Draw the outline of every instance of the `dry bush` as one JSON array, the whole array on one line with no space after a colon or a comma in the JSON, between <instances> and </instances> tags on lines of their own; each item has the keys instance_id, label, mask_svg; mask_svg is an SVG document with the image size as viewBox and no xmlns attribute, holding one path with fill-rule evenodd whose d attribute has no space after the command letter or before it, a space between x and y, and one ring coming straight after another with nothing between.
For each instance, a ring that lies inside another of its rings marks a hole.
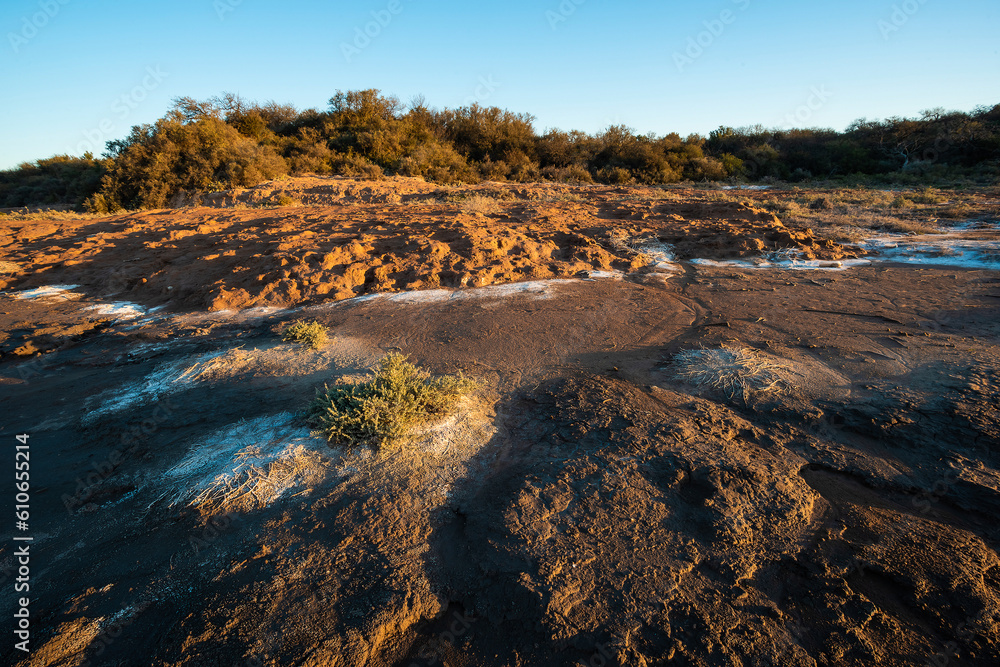
<instances>
[{"instance_id":1,"label":"dry bush","mask_svg":"<svg viewBox=\"0 0 1000 667\"><path fill-rule=\"evenodd\" d=\"M15 211L5 214L0 213L0 221L22 221L45 220L57 221L70 220L86 220L103 217L101 214L91 212L85 213L79 213L69 210L49 209L29 212L27 211Z\"/></svg>"},{"instance_id":2,"label":"dry bush","mask_svg":"<svg viewBox=\"0 0 1000 667\"><path fill-rule=\"evenodd\" d=\"M302 206L302 201L287 194L282 193L272 198L269 204L272 207L297 207Z\"/></svg>"},{"instance_id":3,"label":"dry bush","mask_svg":"<svg viewBox=\"0 0 1000 667\"><path fill-rule=\"evenodd\" d=\"M974 208L965 202L953 204L942 208L937 211L938 215L943 218L955 220L960 220L967 219L973 216L974 212Z\"/></svg>"},{"instance_id":4,"label":"dry bush","mask_svg":"<svg viewBox=\"0 0 1000 667\"><path fill-rule=\"evenodd\" d=\"M747 402L756 394L779 392L785 389L784 383L776 371L785 368L752 348L723 346L716 349L695 349L683 351L674 356L675 376L681 380L699 387L718 390L731 399L738 397Z\"/></svg>"},{"instance_id":5,"label":"dry bush","mask_svg":"<svg viewBox=\"0 0 1000 667\"><path fill-rule=\"evenodd\" d=\"M497 212L499 208L497 200L491 197L479 194L475 194L463 199L459 204L459 209L464 213L472 215L488 215Z\"/></svg>"},{"instance_id":6,"label":"dry bush","mask_svg":"<svg viewBox=\"0 0 1000 667\"><path fill-rule=\"evenodd\" d=\"M235 466L231 473L218 476L189 502L204 514L216 514L237 511L246 512L266 507L290 488L301 485L310 486L325 478L328 468L326 461L316 452L299 445L287 449L275 458L269 458L258 446L249 446L239 451L234 458Z\"/></svg>"},{"instance_id":7,"label":"dry bush","mask_svg":"<svg viewBox=\"0 0 1000 667\"><path fill-rule=\"evenodd\" d=\"M942 203L945 199L941 192L933 187L927 186L927 187L910 196L912 201L918 204L929 205L934 205Z\"/></svg>"}]
</instances>

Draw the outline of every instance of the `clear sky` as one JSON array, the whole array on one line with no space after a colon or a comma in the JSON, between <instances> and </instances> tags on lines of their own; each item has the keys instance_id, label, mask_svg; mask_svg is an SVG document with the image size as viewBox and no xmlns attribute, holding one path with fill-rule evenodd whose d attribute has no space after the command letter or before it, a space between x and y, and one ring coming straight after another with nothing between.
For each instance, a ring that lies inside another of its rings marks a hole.
<instances>
[{"instance_id":1,"label":"clear sky","mask_svg":"<svg viewBox=\"0 0 1000 667\"><path fill-rule=\"evenodd\" d=\"M203 99L228 90L258 101L272 100L323 109L335 91L376 87L405 101L421 93L431 107L458 107L473 101L535 115L537 131L556 128L596 132L612 124L626 124L641 133L707 133L721 125L788 125L842 129L859 117L913 116L932 106L963 110L1000 103L1000 7L998 0L842 0L831 2L779 0L712 0L707 2L580 0L356 0L348 3L331 0L174 0L166 3L111 0L3 0L0 4L0 87L5 92L0 112L0 168L59 153L103 152L105 141L126 135L131 125L153 121L165 113L174 97L185 95Z\"/></svg>"}]
</instances>

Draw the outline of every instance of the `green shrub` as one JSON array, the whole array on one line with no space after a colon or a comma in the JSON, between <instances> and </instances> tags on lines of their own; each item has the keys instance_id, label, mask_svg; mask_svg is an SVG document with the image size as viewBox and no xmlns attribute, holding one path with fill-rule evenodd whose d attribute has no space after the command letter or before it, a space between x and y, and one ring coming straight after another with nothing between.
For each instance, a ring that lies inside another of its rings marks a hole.
<instances>
[{"instance_id":1,"label":"green shrub","mask_svg":"<svg viewBox=\"0 0 1000 667\"><path fill-rule=\"evenodd\" d=\"M310 322L296 321L284 330L282 340L307 344L314 349L320 349L325 345L328 339L328 333L326 328L318 322L314 321Z\"/></svg>"},{"instance_id":2,"label":"green shrub","mask_svg":"<svg viewBox=\"0 0 1000 667\"><path fill-rule=\"evenodd\" d=\"M299 206L301 205L301 201L286 194L281 194L273 199L273 205L281 207Z\"/></svg>"},{"instance_id":3,"label":"green shrub","mask_svg":"<svg viewBox=\"0 0 1000 667\"><path fill-rule=\"evenodd\" d=\"M155 126L136 126L126 140L110 142L109 149L115 157L102 181L101 193L108 208L166 208L178 193L213 191L236 187L251 187L287 172L287 164L271 147L259 145L219 119L208 117L185 123L173 116L157 122Z\"/></svg>"},{"instance_id":4,"label":"green shrub","mask_svg":"<svg viewBox=\"0 0 1000 667\"><path fill-rule=\"evenodd\" d=\"M385 178L382 168L362 156L354 154L338 155L332 160L334 172L340 175L370 180L381 180Z\"/></svg>"},{"instance_id":5,"label":"green shrub","mask_svg":"<svg viewBox=\"0 0 1000 667\"><path fill-rule=\"evenodd\" d=\"M898 209L902 209L911 208L914 206L914 202L910 199L902 195L897 195L893 200L890 205L891 208Z\"/></svg>"},{"instance_id":6,"label":"green shrub","mask_svg":"<svg viewBox=\"0 0 1000 667\"><path fill-rule=\"evenodd\" d=\"M598 180L604 183L618 185L625 185L633 182L632 174L627 169L620 167L604 167L598 174Z\"/></svg>"},{"instance_id":7,"label":"green shrub","mask_svg":"<svg viewBox=\"0 0 1000 667\"><path fill-rule=\"evenodd\" d=\"M103 215L118 213L124 209L120 206L116 201L102 193L96 193L83 202L83 206L86 211L94 214Z\"/></svg>"},{"instance_id":8,"label":"green shrub","mask_svg":"<svg viewBox=\"0 0 1000 667\"><path fill-rule=\"evenodd\" d=\"M585 168L579 165L571 165L567 167L546 166L541 171L541 176L547 180L576 184L586 184L593 183L593 179L589 171Z\"/></svg>"},{"instance_id":9,"label":"green shrub","mask_svg":"<svg viewBox=\"0 0 1000 667\"><path fill-rule=\"evenodd\" d=\"M429 181L448 184L461 181L466 183L477 182L479 178L464 158L449 144L431 140L424 144L417 146L412 153L401 159L396 166L397 173L405 176L422 177Z\"/></svg>"},{"instance_id":10,"label":"green shrub","mask_svg":"<svg viewBox=\"0 0 1000 667\"><path fill-rule=\"evenodd\" d=\"M445 415L453 409L461 397L478 386L475 382L460 376L431 377L429 373L408 362L406 356L398 353L386 356L364 382L357 384L338 384L333 387L325 386L316 396L306 409L305 416L309 425L323 433L329 442L348 446L369 444L378 447L398 447L405 443L415 427Z\"/></svg>"},{"instance_id":11,"label":"green shrub","mask_svg":"<svg viewBox=\"0 0 1000 667\"><path fill-rule=\"evenodd\" d=\"M59 155L29 163L23 163L16 168L0 171L0 207L10 208L31 207L50 205L67 205L78 207L98 190L107 165L105 161L95 159L89 154L81 158L64 155Z\"/></svg>"}]
</instances>

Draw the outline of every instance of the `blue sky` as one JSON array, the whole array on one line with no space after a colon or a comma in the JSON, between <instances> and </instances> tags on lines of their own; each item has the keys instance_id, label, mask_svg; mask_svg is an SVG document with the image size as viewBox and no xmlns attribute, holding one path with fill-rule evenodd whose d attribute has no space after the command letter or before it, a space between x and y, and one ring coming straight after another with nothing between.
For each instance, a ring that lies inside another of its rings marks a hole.
<instances>
[{"instance_id":1,"label":"blue sky","mask_svg":"<svg viewBox=\"0 0 1000 667\"><path fill-rule=\"evenodd\" d=\"M202 0L144 3L107 0L4 0L0 9L0 85L6 94L0 113L0 168L59 153L79 154L91 146L99 154L105 141L127 135L130 126L162 117L176 96L206 98L228 90L250 99L289 102L300 108L325 108L334 91L375 87L406 101L422 93L431 107L457 107L473 101L534 114L538 131L556 127L596 132L611 124L624 123L641 133L707 133L719 126L756 124L843 128L859 117L913 116L930 107L966 110L1000 101L1000 4L994 0L845 0L821 3L774 0L714 0L706 2L579 0L482 0L475 2L412 0L322 1Z\"/></svg>"}]
</instances>

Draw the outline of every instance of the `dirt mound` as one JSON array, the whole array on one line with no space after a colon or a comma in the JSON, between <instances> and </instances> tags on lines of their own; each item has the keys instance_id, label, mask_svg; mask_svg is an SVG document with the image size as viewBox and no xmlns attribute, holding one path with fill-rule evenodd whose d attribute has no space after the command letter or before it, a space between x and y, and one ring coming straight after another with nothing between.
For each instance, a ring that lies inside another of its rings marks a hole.
<instances>
[{"instance_id":1,"label":"dirt mound","mask_svg":"<svg viewBox=\"0 0 1000 667\"><path fill-rule=\"evenodd\" d=\"M376 182L314 177L271 183L249 190L207 195L205 201L230 208L197 207L137 213L102 219L12 222L0 232L0 248L18 270L0 280L0 287L19 289L71 281L90 293L111 294L147 305L170 303L217 310L263 305L284 306L349 298L363 294L446 287L474 287L518 281L570 277L585 271L616 271L626 274L642 270L651 260L613 238L650 239L673 246L678 258L729 258L788 248L808 258L837 259L854 254L831 241L818 242L810 230L788 230L773 214L741 204L665 202L642 190L538 185L508 186L489 184L443 190L417 179L395 179ZM308 205L254 209L235 205L279 202L295 198ZM613 204L606 201L608 195L630 198Z\"/></svg>"}]
</instances>

